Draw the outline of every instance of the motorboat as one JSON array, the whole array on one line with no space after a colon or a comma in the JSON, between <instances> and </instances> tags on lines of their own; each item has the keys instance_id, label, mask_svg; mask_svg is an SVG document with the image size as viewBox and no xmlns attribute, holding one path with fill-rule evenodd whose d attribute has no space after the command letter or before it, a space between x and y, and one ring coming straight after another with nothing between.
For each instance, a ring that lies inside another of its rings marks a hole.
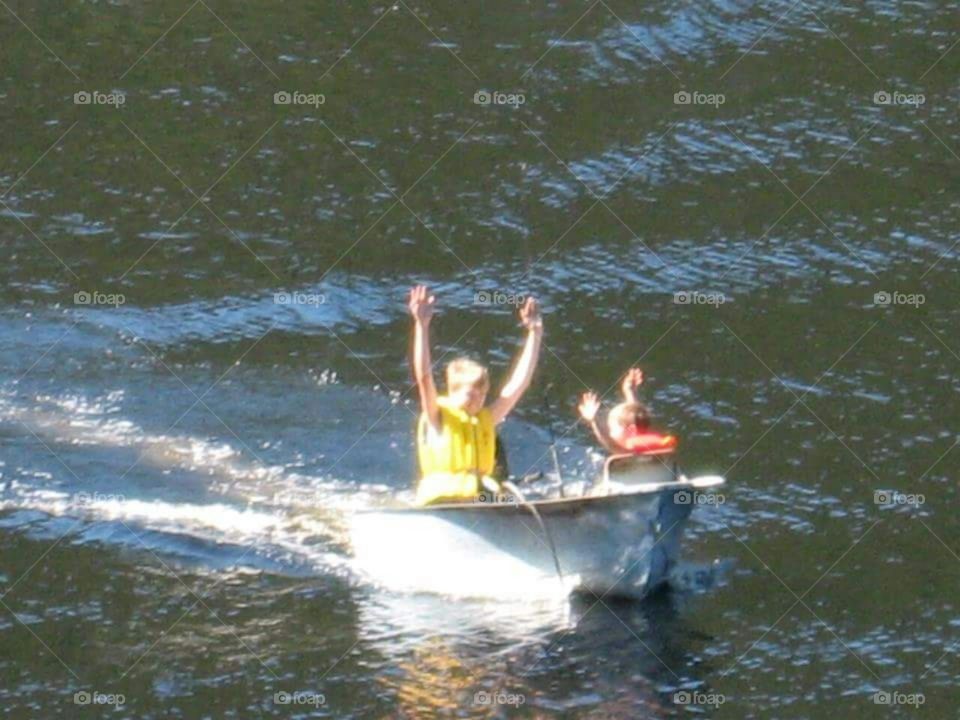
<instances>
[{"instance_id":1,"label":"motorboat","mask_svg":"<svg viewBox=\"0 0 960 720\"><path fill-rule=\"evenodd\" d=\"M376 581L394 589L472 596L530 597L558 592L583 591L602 596L642 597L665 582L678 555L684 526L693 509L725 482L721 476L687 477L680 474L672 457L630 455L609 457L598 480L580 496L526 500L514 485L506 484L504 494L478 496L477 501L435 504L422 507L390 507L356 512L348 521L356 566Z\"/></svg>"}]
</instances>

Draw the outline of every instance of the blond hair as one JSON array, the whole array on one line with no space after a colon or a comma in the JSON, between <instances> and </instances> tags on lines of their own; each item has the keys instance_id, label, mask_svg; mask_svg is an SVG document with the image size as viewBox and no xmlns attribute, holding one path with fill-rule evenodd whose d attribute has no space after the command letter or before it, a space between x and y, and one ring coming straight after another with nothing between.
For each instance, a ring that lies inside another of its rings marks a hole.
<instances>
[{"instance_id":1,"label":"blond hair","mask_svg":"<svg viewBox=\"0 0 960 720\"><path fill-rule=\"evenodd\" d=\"M473 385L481 382L484 386L489 386L489 376L487 368L480 364L468 358L457 358L450 362L446 367L446 377L448 389L464 385Z\"/></svg>"},{"instance_id":2,"label":"blond hair","mask_svg":"<svg viewBox=\"0 0 960 720\"><path fill-rule=\"evenodd\" d=\"M636 402L625 402L617 405L611 409L608 415L608 425L620 425L628 427L634 425L642 429L646 429L649 425L650 421L649 413L647 409L643 404Z\"/></svg>"}]
</instances>

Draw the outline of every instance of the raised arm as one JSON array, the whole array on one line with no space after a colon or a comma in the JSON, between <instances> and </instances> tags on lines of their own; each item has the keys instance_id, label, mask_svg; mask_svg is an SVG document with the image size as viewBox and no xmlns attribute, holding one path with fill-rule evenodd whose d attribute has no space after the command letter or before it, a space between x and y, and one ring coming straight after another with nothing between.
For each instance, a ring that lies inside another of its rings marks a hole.
<instances>
[{"instance_id":1,"label":"raised arm","mask_svg":"<svg viewBox=\"0 0 960 720\"><path fill-rule=\"evenodd\" d=\"M418 387L421 409L426 415L433 429L440 432L440 416L437 401L437 393L432 374L432 365L429 340L429 328L433 313L435 299L422 284L411 289L408 302L408 308L414 319L412 366L413 374Z\"/></svg>"},{"instance_id":2,"label":"raised arm","mask_svg":"<svg viewBox=\"0 0 960 720\"><path fill-rule=\"evenodd\" d=\"M542 342L543 326L538 304L534 298L529 296L520 310L521 322L528 331L523 348L509 379L502 389L498 398L491 404L490 409L495 423L501 423L513 409L529 386L538 361L540 347Z\"/></svg>"},{"instance_id":3,"label":"raised arm","mask_svg":"<svg viewBox=\"0 0 960 720\"><path fill-rule=\"evenodd\" d=\"M631 368L624 377L621 387L623 393L624 401L631 403L637 403L637 398L635 388L643 383L643 373L641 369L637 368Z\"/></svg>"},{"instance_id":4,"label":"raised arm","mask_svg":"<svg viewBox=\"0 0 960 720\"><path fill-rule=\"evenodd\" d=\"M582 418L589 424L595 435L598 441L605 449L612 453L619 452L605 428L601 427L597 421L597 415L600 408L600 403L597 395L593 392L586 392L583 395L578 409Z\"/></svg>"}]
</instances>

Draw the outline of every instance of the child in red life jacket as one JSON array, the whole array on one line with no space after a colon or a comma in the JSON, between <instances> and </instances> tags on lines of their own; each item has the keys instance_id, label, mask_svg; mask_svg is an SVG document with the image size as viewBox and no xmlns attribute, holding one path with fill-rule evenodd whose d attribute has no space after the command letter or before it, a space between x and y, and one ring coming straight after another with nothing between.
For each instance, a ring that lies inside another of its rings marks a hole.
<instances>
[{"instance_id":1,"label":"child in red life jacket","mask_svg":"<svg viewBox=\"0 0 960 720\"><path fill-rule=\"evenodd\" d=\"M612 454L634 454L651 455L671 452L676 448L677 440L675 436L658 433L650 429L650 418L646 407L637 400L635 388L643 383L643 372L638 368L630 368L621 385L624 401L611 409L607 416L606 427L602 427L597 421L597 415L600 408L600 401L594 392L585 392L578 409L582 418L589 424L600 443Z\"/></svg>"}]
</instances>

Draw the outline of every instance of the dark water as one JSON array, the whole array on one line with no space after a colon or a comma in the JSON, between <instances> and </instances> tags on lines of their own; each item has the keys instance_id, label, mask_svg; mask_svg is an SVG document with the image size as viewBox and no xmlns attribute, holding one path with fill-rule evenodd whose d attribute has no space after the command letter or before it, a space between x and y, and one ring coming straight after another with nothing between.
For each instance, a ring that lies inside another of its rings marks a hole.
<instances>
[{"instance_id":1,"label":"dark water","mask_svg":"<svg viewBox=\"0 0 960 720\"><path fill-rule=\"evenodd\" d=\"M29 4L17 0L0 6L0 559L0 697L8 717L676 717L692 712L729 718L944 717L956 715L960 525L957 519L958 234L960 20L945 2L821 2L365 4L107 2ZM548 429L559 434L564 473L583 478L591 471L590 439L575 422L574 399L586 386L604 391L634 362L647 372L646 395L662 424L682 435L687 469L728 475L725 505L696 510L674 591L640 604L581 598L556 608L397 595L376 588L353 571L342 531L343 514L407 489L413 466L404 292L414 282L430 282L443 304L435 329L438 352L472 352L503 373L519 340L511 306L477 304L476 292L535 293L546 306L546 351L533 389L506 428L515 470L548 468ZM279 91L325 96L323 105L275 104ZM123 705L76 704L77 691L123 696ZM923 496L923 504L877 504L879 490ZM121 306L79 304L76 293L123 295ZM511 105L477 104L480 90L520 96ZM477 692L496 694L510 704L478 705ZM294 704L278 704L275 693L301 693ZM896 693L893 706L877 704L876 692ZM297 293L297 303L278 304L275 293Z\"/></svg>"}]
</instances>

